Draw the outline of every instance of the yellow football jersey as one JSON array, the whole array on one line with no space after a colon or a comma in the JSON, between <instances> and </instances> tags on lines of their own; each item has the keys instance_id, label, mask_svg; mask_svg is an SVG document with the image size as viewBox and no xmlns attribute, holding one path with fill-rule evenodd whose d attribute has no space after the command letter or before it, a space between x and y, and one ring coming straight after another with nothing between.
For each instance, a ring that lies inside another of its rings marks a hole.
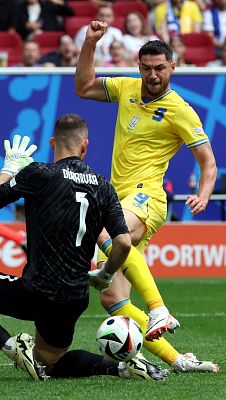
<instances>
[{"instance_id":1,"label":"yellow football jersey","mask_svg":"<svg viewBox=\"0 0 226 400\"><path fill-rule=\"evenodd\" d=\"M115 78L103 78L103 83L107 97L110 102L118 102L119 104L116 126L112 159L111 181L121 199L139 187L143 193L149 193L152 197L165 202L166 196L162 186L164 174L168 167L168 162L185 142L188 148L210 141L203 130L202 124L198 116L191 106L182 99L175 91L171 90L155 100L149 101L141 98L141 78L132 78L119 77Z\"/></svg>"},{"instance_id":2,"label":"yellow football jersey","mask_svg":"<svg viewBox=\"0 0 226 400\"><path fill-rule=\"evenodd\" d=\"M180 30L182 34L194 32L194 25L198 23L198 24L202 24L203 17L198 4L194 1L186 0L181 5L179 20L180 20ZM155 28L158 29L161 27L162 23L166 20L167 12L167 2L164 1L155 7L154 12ZM175 13L178 11L176 8Z\"/></svg>"}]
</instances>

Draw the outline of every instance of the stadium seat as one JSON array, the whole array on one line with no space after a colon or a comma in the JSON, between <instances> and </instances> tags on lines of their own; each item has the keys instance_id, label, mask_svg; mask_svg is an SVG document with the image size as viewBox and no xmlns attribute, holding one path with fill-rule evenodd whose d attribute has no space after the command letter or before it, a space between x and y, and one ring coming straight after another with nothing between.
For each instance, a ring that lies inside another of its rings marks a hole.
<instances>
[{"instance_id":1,"label":"stadium seat","mask_svg":"<svg viewBox=\"0 0 226 400\"><path fill-rule=\"evenodd\" d=\"M118 16L118 17L114 19L112 26L117 28L121 30L124 34L124 23L125 17L123 16Z\"/></svg>"},{"instance_id":2,"label":"stadium seat","mask_svg":"<svg viewBox=\"0 0 226 400\"><path fill-rule=\"evenodd\" d=\"M208 62L216 59L215 47L212 38L208 34L204 32L194 33L185 34L181 35L183 41L186 49L185 52L185 61L198 66L205 66Z\"/></svg>"},{"instance_id":3,"label":"stadium seat","mask_svg":"<svg viewBox=\"0 0 226 400\"><path fill-rule=\"evenodd\" d=\"M69 0L68 5L71 9L73 9L75 16L83 16L90 17L93 19L95 19L99 6L89 1L70 1Z\"/></svg>"},{"instance_id":4,"label":"stadium seat","mask_svg":"<svg viewBox=\"0 0 226 400\"><path fill-rule=\"evenodd\" d=\"M47 31L49 32L45 32L38 34L36 34L33 38L33 40L39 44L40 48L41 56L48 53L48 52L55 51L58 49L59 45L59 41L60 37L64 35L66 33L62 31Z\"/></svg>"},{"instance_id":5,"label":"stadium seat","mask_svg":"<svg viewBox=\"0 0 226 400\"><path fill-rule=\"evenodd\" d=\"M114 3L113 4L113 9L115 14L115 18L117 18L119 16L126 16L129 12L136 11L140 12L146 19L148 13L148 9L147 5L143 2L139 0L135 1L137 0L131 1L133 0L125 0L123 1L117 1Z\"/></svg>"},{"instance_id":6,"label":"stadium seat","mask_svg":"<svg viewBox=\"0 0 226 400\"><path fill-rule=\"evenodd\" d=\"M91 17L79 16L81 17L73 16L71 17L65 17L64 22L64 28L65 32L73 38L74 38L79 29L85 25L88 25L92 20L92 18Z\"/></svg>"},{"instance_id":7,"label":"stadium seat","mask_svg":"<svg viewBox=\"0 0 226 400\"><path fill-rule=\"evenodd\" d=\"M18 33L2 32L0 32L0 51L9 53L8 54L8 66L11 66L21 62L21 56L22 40Z\"/></svg>"}]
</instances>

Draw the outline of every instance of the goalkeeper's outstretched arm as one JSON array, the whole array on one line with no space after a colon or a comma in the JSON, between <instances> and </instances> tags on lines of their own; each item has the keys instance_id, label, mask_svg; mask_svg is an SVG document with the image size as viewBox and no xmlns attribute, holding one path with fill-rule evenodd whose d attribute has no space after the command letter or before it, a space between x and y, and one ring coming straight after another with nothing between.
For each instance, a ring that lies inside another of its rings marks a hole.
<instances>
[{"instance_id":1,"label":"goalkeeper's outstretched arm","mask_svg":"<svg viewBox=\"0 0 226 400\"><path fill-rule=\"evenodd\" d=\"M112 241L108 240L107 242L111 242L109 249L110 250L107 261L101 269L97 269L93 271L89 272L89 281L90 285L94 287L98 290L105 290L109 287L111 283L115 273L122 265L125 261L130 251L131 247L131 240L128 232L124 234L121 234L115 237Z\"/></svg>"},{"instance_id":2,"label":"goalkeeper's outstretched arm","mask_svg":"<svg viewBox=\"0 0 226 400\"><path fill-rule=\"evenodd\" d=\"M106 272L110 274L114 274L124 263L130 251L131 247L131 241L129 233L124 233L126 234L121 234L115 237L112 241L112 248L110 253L108 259L105 264L105 268Z\"/></svg>"}]
</instances>

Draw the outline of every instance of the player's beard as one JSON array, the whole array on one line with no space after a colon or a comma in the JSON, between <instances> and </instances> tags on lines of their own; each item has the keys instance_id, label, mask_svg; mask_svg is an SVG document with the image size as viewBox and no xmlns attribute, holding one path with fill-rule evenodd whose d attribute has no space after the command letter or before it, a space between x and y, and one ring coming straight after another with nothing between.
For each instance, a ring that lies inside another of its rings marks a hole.
<instances>
[{"instance_id":1,"label":"player's beard","mask_svg":"<svg viewBox=\"0 0 226 400\"><path fill-rule=\"evenodd\" d=\"M144 84L144 88L146 93L145 95L146 97L157 98L164 94L168 89L169 85L169 81L168 81L164 83L163 82L159 82L158 84L148 82Z\"/></svg>"}]
</instances>

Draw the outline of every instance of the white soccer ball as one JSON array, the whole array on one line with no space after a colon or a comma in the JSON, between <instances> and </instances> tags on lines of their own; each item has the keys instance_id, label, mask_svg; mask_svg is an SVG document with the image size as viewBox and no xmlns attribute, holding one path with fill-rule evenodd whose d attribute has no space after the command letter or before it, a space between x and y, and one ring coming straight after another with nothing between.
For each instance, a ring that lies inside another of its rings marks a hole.
<instances>
[{"instance_id":1,"label":"white soccer ball","mask_svg":"<svg viewBox=\"0 0 226 400\"><path fill-rule=\"evenodd\" d=\"M113 316L106 319L100 326L97 332L96 339L99 348L102 354L114 360L121 361L127 361L134 357L141 350L143 343L143 335L140 326L131 318L126 317L122 316Z\"/></svg>"}]
</instances>

